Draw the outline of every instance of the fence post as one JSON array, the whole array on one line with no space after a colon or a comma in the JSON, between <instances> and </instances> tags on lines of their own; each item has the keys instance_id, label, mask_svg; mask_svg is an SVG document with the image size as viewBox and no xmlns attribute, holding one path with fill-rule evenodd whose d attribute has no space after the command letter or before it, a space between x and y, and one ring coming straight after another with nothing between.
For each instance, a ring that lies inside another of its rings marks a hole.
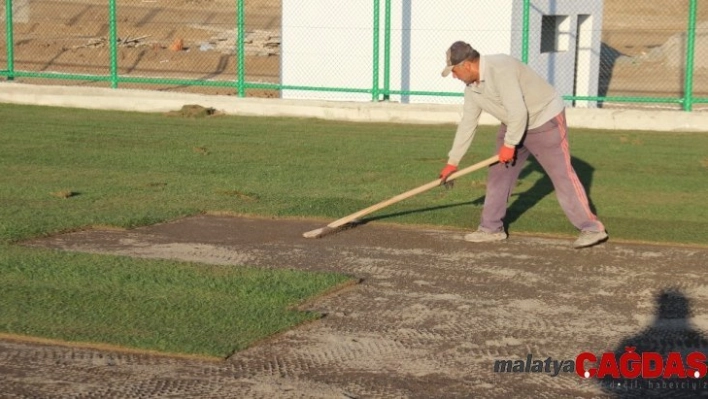
<instances>
[{"instance_id":1,"label":"fence post","mask_svg":"<svg viewBox=\"0 0 708 399\"><path fill-rule=\"evenodd\" d=\"M12 0L6 0L5 9L6 36L7 50L7 61L8 73L7 80L14 80L14 50L13 27L13 21L12 8L13 10Z\"/></svg>"},{"instance_id":2,"label":"fence post","mask_svg":"<svg viewBox=\"0 0 708 399\"><path fill-rule=\"evenodd\" d=\"M692 111L693 101L693 88L694 68L695 46L696 23L697 13L697 0L690 0L689 21L688 23L686 49L684 93L683 106L684 111Z\"/></svg>"},{"instance_id":3,"label":"fence post","mask_svg":"<svg viewBox=\"0 0 708 399\"><path fill-rule=\"evenodd\" d=\"M385 0L385 16L384 49L384 94L383 96L384 100L388 101L390 97L390 73L391 39L391 0Z\"/></svg>"},{"instance_id":4,"label":"fence post","mask_svg":"<svg viewBox=\"0 0 708 399\"><path fill-rule=\"evenodd\" d=\"M529 51L529 40L530 18L530 0L524 0L523 7L522 37L522 53L521 57L523 63L528 63Z\"/></svg>"},{"instance_id":5,"label":"fence post","mask_svg":"<svg viewBox=\"0 0 708 399\"><path fill-rule=\"evenodd\" d=\"M372 101L376 103L379 99L379 60L380 56L379 52L380 26L380 0L374 0L373 5L374 8L373 13L373 61L372 74L373 78L372 87Z\"/></svg>"},{"instance_id":6,"label":"fence post","mask_svg":"<svg viewBox=\"0 0 708 399\"><path fill-rule=\"evenodd\" d=\"M237 45L238 49L237 66L238 71L237 74L237 91L238 97L245 97L245 0L237 0L237 31L238 38Z\"/></svg>"},{"instance_id":7,"label":"fence post","mask_svg":"<svg viewBox=\"0 0 708 399\"><path fill-rule=\"evenodd\" d=\"M118 47L117 38L117 21L116 0L109 0L109 36L110 68L110 76L111 88L117 88L118 84L117 48Z\"/></svg>"}]
</instances>

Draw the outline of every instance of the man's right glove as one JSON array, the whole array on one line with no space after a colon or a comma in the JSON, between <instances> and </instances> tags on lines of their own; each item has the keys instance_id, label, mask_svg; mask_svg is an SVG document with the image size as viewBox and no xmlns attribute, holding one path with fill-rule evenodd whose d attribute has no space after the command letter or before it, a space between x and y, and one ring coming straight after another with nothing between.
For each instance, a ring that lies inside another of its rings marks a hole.
<instances>
[{"instance_id":1,"label":"man's right glove","mask_svg":"<svg viewBox=\"0 0 708 399\"><path fill-rule=\"evenodd\" d=\"M454 183L453 181L447 182L448 177L459 169L457 167L456 165L447 164L440 174L439 177L441 180L441 185L446 185L446 186L451 188Z\"/></svg>"}]
</instances>

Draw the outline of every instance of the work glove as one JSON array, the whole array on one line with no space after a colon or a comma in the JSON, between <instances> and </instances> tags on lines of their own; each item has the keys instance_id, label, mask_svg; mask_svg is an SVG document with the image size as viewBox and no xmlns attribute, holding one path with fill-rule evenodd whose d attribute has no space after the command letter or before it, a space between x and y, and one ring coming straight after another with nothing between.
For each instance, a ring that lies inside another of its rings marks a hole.
<instances>
[{"instance_id":1,"label":"work glove","mask_svg":"<svg viewBox=\"0 0 708 399\"><path fill-rule=\"evenodd\" d=\"M515 147L510 147L505 144L501 146L501 147L498 154L499 162L502 163L506 164L513 163L515 156Z\"/></svg>"},{"instance_id":2,"label":"work glove","mask_svg":"<svg viewBox=\"0 0 708 399\"><path fill-rule=\"evenodd\" d=\"M454 185L454 181L447 181L448 177L452 174L458 170L457 165L447 164L440 174L439 177L441 179L441 183L439 184L443 185L447 188L452 188Z\"/></svg>"}]
</instances>

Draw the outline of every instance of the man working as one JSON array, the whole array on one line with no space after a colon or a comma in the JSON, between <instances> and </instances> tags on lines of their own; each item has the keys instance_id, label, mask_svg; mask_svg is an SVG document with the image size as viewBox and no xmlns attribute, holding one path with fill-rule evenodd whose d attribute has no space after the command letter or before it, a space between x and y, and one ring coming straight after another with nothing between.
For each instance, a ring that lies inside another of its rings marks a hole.
<instances>
[{"instance_id":1,"label":"man working","mask_svg":"<svg viewBox=\"0 0 708 399\"><path fill-rule=\"evenodd\" d=\"M459 41L452 44L447 53L447 65L442 73L443 78L451 74L466 84L462 119L458 126L447 164L439 175L443 182L456 170L458 164L469 148L477 129L478 121L483 110L502 122L497 135L497 149L500 162L489 168L485 201L478 230L465 236L465 241L476 242L500 241L508 238L503 225L508 200L526 160L531 153L550 177L554 186L559 203L571 223L580 231L580 235L573 245L576 249L591 246L607 240L608 236L603 225L591 210L586 193L571 164L563 100L553 87L529 67L515 58L502 54L482 56L467 43Z\"/></svg>"}]
</instances>

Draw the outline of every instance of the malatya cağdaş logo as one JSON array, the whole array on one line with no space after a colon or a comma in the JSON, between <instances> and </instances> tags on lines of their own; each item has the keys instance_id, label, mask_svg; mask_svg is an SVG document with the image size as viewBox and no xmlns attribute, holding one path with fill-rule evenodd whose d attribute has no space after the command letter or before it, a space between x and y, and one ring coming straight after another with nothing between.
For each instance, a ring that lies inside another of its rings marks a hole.
<instances>
[{"instance_id":1,"label":"malatya ca\u011fda\u015f logo","mask_svg":"<svg viewBox=\"0 0 708 399\"><path fill-rule=\"evenodd\" d=\"M673 379L700 378L705 376L708 370L706 363L707 357L705 353L699 352L691 352L684 357L680 352L669 352L665 359L659 352L649 352L637 353L635 347L626 347L624 352L618 359L615 353L603 353L599 360L596 355L588 352L582 353L575 358L575 373L582 378L595 378L602 379L608 377L630 379L640 378L645 379ZM587 362L592 365L586 367Z\"/></svg>"},{"instance_id":2,"label":"malatya ca\u011fda\u015f logo","mask_svg":"<svg viewBox=\"0 0 708 399\"><path fill-rule=\"evenodd\" d=\"M547 373L554 377L561 373L570 373L574 372L581 378L587 379L592 378L603 379L607 378L618 379L673 379L702 378L708 373L707 356L704 352L692 352L685 355L679 352L670 352L665 356L657 352L649 352L637 353L635 347L625 347L625 352L620 355L612 352L603 353L600 357L590 352L584 352L580 354L573 360L555 360L550 357L544 360L534 360L531 354L524 360L497 360L494 364L494 371L500 373Z\"/></svg>"}]
</instances>

